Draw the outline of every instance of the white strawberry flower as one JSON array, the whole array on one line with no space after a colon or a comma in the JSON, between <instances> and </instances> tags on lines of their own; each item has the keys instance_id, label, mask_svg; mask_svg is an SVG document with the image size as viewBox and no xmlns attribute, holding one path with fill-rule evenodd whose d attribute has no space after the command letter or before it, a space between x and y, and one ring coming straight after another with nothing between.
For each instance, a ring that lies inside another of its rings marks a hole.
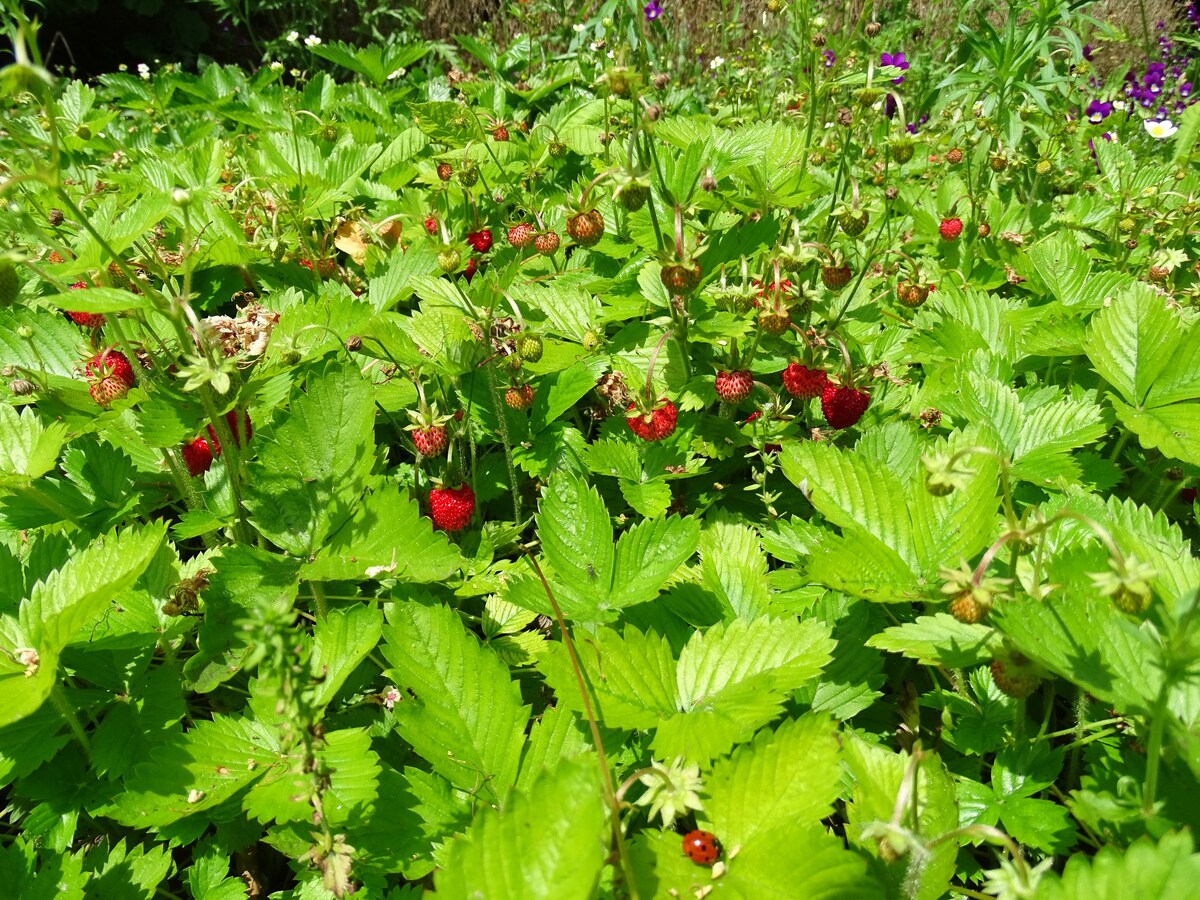
<instances>
[{"instance_id":1,"label":"white strawberry flower","mask_svg":"<svg viewBox=\"0 0 1200 900\"><path fill-rule=\"evenodd\" d=\"M304 41L304 44L310 48L321 44L323 39L311 33Z\"/></svg>"},{"instance_id":2,"label":"white strawberry flower","mask_svg":"<svg viewBox=\"0 0 1200 900\"><path fill-rule=\"evenodd\" d=\"M1169 138L1177 132L1178 128L1168 119L1161 120L1144 120L1144 126L1148 134L1155 139L1164 139Z\"/></svg>"}]
</instances>

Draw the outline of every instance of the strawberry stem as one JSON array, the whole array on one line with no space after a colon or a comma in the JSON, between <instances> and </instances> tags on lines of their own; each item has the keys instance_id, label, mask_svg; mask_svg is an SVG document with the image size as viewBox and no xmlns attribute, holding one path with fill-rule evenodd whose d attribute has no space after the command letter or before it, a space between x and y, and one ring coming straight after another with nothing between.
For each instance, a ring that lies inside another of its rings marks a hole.
<instances>
[{"instance_id":1,"label":"strawberry stem","mask_svg":"<svg viewBox=\"0 0 1200 900\"><path fill-rule=\"evenodd\" d=\"M648 409L652 409L657 399L654 395L653 388L653 374L659 353L666 340L673 335L673 330L667 330L659 339L651 354L647 370L647 376L644 391L644 395L648 405Z\"/></svg>"},{"instance_id":2,"label":"strawberry stem","mask_svg":"<svg viewBox=\"0 0 1200 900\"><path fill-rule=\"evenodd\" d=\"M639 895L621 824L621 805L616 793L590 691L572 638L561 609L541 568L533 554L527 551L527 556L542 585L555 616L577 685L592 738L602 781L604 796L611 811L610 820L613 841L621 864L622 874L627 883L632 900L639 900Z\"/></svg>"}]
</instances>

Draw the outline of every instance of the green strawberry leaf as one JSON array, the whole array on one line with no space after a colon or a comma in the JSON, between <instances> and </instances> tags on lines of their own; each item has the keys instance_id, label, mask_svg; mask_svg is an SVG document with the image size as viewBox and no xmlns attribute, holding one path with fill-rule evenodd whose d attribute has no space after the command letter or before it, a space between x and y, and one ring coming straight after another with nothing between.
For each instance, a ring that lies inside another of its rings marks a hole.
<instances>
[{"instance_id":1,"label":"green strawberry leaf","mask_svg":"<svg viewBox=\"0 0 1200 900\"><path fill-rule=\"evenodd\" d=\"M160 523L114 531L92 542L43 580L35 583L20 607L17 618L0 617L0 643L11 650L0 657L0 729L34 713L57 686L59 656L87 623L97 618L124 591L128 590L148 567L165 539L166 524ZM27 650L23 660L19 651Z\"/></svg>"},{"instance_id":2,"label":"green strawberry leaf","mask_svg":"<svg viewBox=\"0 0 1200 900\"><path fill-rule=\"evenodd\" d=\"M994 639L994 630L984 625L963 623L946 613L938 613L931 616L920 616L913 622L888 628L866 640L867 646L903 655L921 662L955 668L966 668L990 660L992 655L991 644Z\"/></svg>"},{"instance_id":3,"label":"green strawberry leaf","mask_svg":"<svg viewBox=\"0 0 1200 900\"><path fill-rule=\"evenodd\" d=\"M270 435L254 435L258 458L249 466L252 472L246 502L256 529L268 539L294 555L307 557L315 553L325 540L352 515L374 464L373 411L371 388L354 365L330 359L309 374L307 390L297 398Z\"/></svg>"},{"instance_id":4,"label":"green strawberry leaf","mask_svg":"<svg viewBox=\"0 0 1200 900\"><path fill-rule=\"evenodd\" d=\"M414 601L394 604L384 628L383 656L393 666L387 672L402 695L393 708L398 732L433 769L460 789L479 793L499 803L516 779L530 709L521 702L520 689L496 655L467 633L455 612L446 606L424 606Z\"/></svg>"},{"instance_id":5,"label":"green strawberry leaf","mask_svg":"<svg viewBox=\"0 0 1200 900\"><path fill-rule=\"evenodd\" d=\"M595 762L588 758L561 762L555 769L543 772L524 793L514 796L500 813L486 808L466 833L454 840L447 849L444 866L435 874L436 897L448 900L468 900L482 895L514 898L553 897L557 900L588 900L596 895L607 850L607 821L597 782Z\"/></svg>"},{"instance_id":6,"label":"green strawberry leaf","mask_svg":"<svg viewBox=\"0 0 1200 900\"><path fill-rule=\"evenodd\" d=\"M717 763L706 781L705 822L729 847L749 845L758 834L796 822L816 823L828 815L839 792L841 774L836 728L831 720L816 714L782 723L775 731L762 731L752 743L741 746L728 758Z\"/></svg>"}]
</instances>

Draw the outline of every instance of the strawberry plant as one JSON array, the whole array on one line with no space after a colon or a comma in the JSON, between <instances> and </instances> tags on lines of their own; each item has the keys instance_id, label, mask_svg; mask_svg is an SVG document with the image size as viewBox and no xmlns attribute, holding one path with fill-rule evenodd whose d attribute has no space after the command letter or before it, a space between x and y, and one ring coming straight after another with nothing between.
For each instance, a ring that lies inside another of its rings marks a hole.
<instances>
[{"instance_id":1,"label":"strawberry plant","mask_svg":"<svg viewBox=\"0 0 1200 900\"><path fill-rule=\"evenodd\" d=\"M769 3L695 57L678 55L673 4L609 3L561 30L533 4L517 4L524 33L507 44L485 33L409 47L306 41L311 67L160 66L76 81L46 69L38 24L5 0L13 61L0 72L0 150L0 785L6 801L0 867L16 896L675 898L1188 897L1200 869L1200 504L1200 175L1190 20L1144 35L1152 58L1119 72L1096 47L1119 37L1065 2L1026 3L998 20L977 3L956 12L972 34L952 46L919 41L903 15L845 21L837 5Z\"/></svg>"}]
</instances>

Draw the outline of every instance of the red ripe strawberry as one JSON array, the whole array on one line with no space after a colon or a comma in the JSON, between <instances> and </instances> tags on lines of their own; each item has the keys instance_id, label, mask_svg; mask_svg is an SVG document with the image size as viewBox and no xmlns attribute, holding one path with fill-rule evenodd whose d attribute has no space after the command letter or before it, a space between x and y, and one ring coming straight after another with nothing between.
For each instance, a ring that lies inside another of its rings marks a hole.
<instances>
[{"instance_id":1,"label":"red ripe strawberry","mask_svg":"<svg viewBox=\"0 0 1200 900\"><path fill-rule=\"evenodd\" d=\"M821 401L822 413L830 426L837 429L849 428L857 423L869 405L870 397L867 393L848 386L838 386L829 381L823 389Z\"/></svg>"},{"instance_id":2,"label":"red ripe strawberry","mask_svg":"<svg viewBox=\"0 0 1200 900\"><path fill-rule=\"evenodd\" d=\"M52 250L48 256L48 262L52 264L56 264L64 262L64 257L56 250Z\"/></svg>"},{"instance_id":3,"label":"red ripe strawberry","mask_svg":"<svg viewBox=\"0 0 1200 900\"><path fill-rule=\"evenodd\" d=\"M460 531L468 525L474 513L476 502L474 493L470 486L465 483L456 488L439 487L431 489L429 495L430 516L436 529L453 532Z\"/></svg>"},{"instance_id":4,"label":"red ripe strawberry","mask_svg":"<svg viewBox=\"0 0 1200 900\"><path fill-rule=\"evenodd\" d=\"M239 431L237 410L231 410L225 414L225 420L235 440L235 445L239 448L252 437L253 432L252 423L248 413L242 412L242 427ZM206 428L214 455L219 456L223 450L215 430L210 423Z\"/></svg>"},{"instance_id":5,"label":"red ripe strawberry","mask_svg":"<svg viewBox=\"0 0 1200 900\"><path fill-rule=\"evenodd\" d=\"M605 225L602 214L594 208L577 214L568 218L566 222L566 231L577 244L586 248L595 245L603 236Z\"/></svg>"},{"instance_id":6,"label":"red ripe strawberry","mask_svg":"<svg viewBox=\"0 0 1200 900\"><path fill-rule=\"evenodd\" d=\"M632 414L627 416L627 422L631 431L642 440L654 442L664 439L674 432L677 422L677 409L671 401L661 398L656 408L649 412L637 412L637 403L630 403L626 410Z\"/></svg>"},{"instance_id":7,"label":"red ripe strawberry","mask_svg":"<svg viewBox=\"0 0 1200 900\"><path fill-rule=\"evenodd\" d=\"M792 292L793 284L790 279L784 279L780 281L767 284L755 280L754 286L760 288L756 295L760 300L772 298L786 298ZM756 301L754 306L761 306L760 302Z\"/></svg>"},{"instance_id":8,"label":"red ripe strawberry","mask_svg":"<svg viewBox=\"0 0 1200 900\"><path fill-rule=\"evenodd\" d=\"M212 449L208 441L203 437L196 437L182 447L181 453L189 472L193 477L201 475L211 467L214 457Z\"/></svg>"},{"instance_id":9,"label":"red ripe strawberry","mask_svg":"<svg viewBox=\"0 0 1200 900\"><path fill-rule=\"evenodd\" d=\"M120 377L113 375L107 375L92 381L89 385L89 392L93 400L100 406L106 409L110 406L112 402L123 397L128 393L129 385Z\"/></svg>"},{"instance_id":10,"label":"red ripe strawberry","mask_svg":"<svg viewBox=\"0 0 1200 900\"><path fill-rule=\"evenodd\" d=\"M478 264L476 258L472 256L468 258L466 266L461 274L469 284L472 280L478 269Z\"/></svg>"},{"instance_id":11,"label":"red ripe strawberry","mask_svg":"<svg viewBox=\"0 0 1200 900\"><path fill-rule=\"evenodd\" d=\"M67 314L73 322L87 328L96 328L102 326L105 322L105 318L102 314L79 311L71 311ZM84 281L74 282L70 287L73 290L86 289L88 286Z\"/></svg>"},{"instance_id":12,"label":"red ripe strawberry","mask_svg":"<svg viewBox=\"0 0 1200 900\"><path fill-rule=\"evenodd\" d=\"M949 217L942 220L939 225L939 232L942 238L947 241L957 241L963 230L963 223L961 219L957 217Z\"/></svg>"},{"instance_id":13,"label":"red ripe strawberry","mask_svg":"<svg viewBox=\"0 0 1200 900\"><path fill-rule=\"evenodd\" d=\"M717 373L715 381L715 388L717 394L724 403L738 404L749 396L753 388L753 375L748 371L722 371Z\"/></svg>"},{"instance_id":14,"label":"red ripe strawberry","mask_svg":"<svg viewBox=\"0 0 1200 900\"><path fill-rule=\"evenodd\" d=\"M833 292L838 292L850 282L852 275L849 265L844 263L840 265L832 265L823 266L820 271L820 277L826 288Z\"/></svg>"},{"instance_id":15,"label":"red ripe strawberry","mask_svg":"<svg viewBox=\"0 0 1200 900\"><path fill-rule=\"evenodd\" d=\"M536 231L533 225L528 223L519 223L508 228L507 239L510 245L518 249L525 249L532 245L536 236Z\"/></svg>"},{"instance_id":16,"label":"red ripe strawberry","mask_svg":"<svg viewBox=\"0 0 1200 900\"><path fill-rule=\"evenodd\" d=\"M538 253L545 256L553 255L558 249L560 245L560 237L556 232L550 231L545 231L536 235L533 242Z\"/></svg>"},{"instance_id":17,"label":"red ripe strawberry","mask_svg":"<svg viewBox=\"0 0 1200 900\"><path fill-rule=\"evenodd\" d=\"M478 231L468 233L466 237L466 241L477 253L487 253L491 248L493 244L493 238L491 230L486 228Z\"/></svg>"},{"instance_id":18,"label":"red ripe strawberry","mask_svg":"<svg viewBox=\"0 0 1200 900\"><path fill-rule=\"evenodd\" d=\"M312 271L314 267L312 263L309 259L305 258L301 258L299 261L300 265Z\"/></svg>"},{"instance_id":19,"label":"red ripe strawberry","mask_svg":"<svg viewBox=\"0 0 1200 900\"><path fill-rule=\"evenodd\" d=\"M795 398L810 398L818 396L825 390L828 380L826 371L820 368L812 369L792 361L784 371L782 376L784 387Z\"/></svg>"},{"instance_id":20,"label":"red ripe strawberry","mask_svg":"<svg viewBox=\"0 0 1200 900\"><path fill-rule=\"evenodd\" d=\"M438 235L439 227L437 219L432 215L425 218L423 224L425 229L429 235L434 236Z\"/></svg>"},{"instance_id":21,"label":"red ripe strawberry","mask_svg":"<svg viewBox=\"0 0 1200 900\"><path fill-rule=\"evenodd\" d=\"M952 165L956 165L963 161L963 151L959 148L955 147L948 151L945 156L946 162Z\"/></svg>"},{"instance_id":22,"label":"red ripe strawberry","mask_svg":"<svg viewBox=\"0 0 1200 900\"><path fill-rule=\"evenodd\" d=\"M436 170L439 179L443 181L449 181L453 174L453 168L451 164L445 161L437 163Z\"/></svg>"},{"instance_id":23,"label":"red ripe strawberry","mask_svg":"<svg viewBox=\"0 0 1200 900\"><path fill-rule=\"evenodd\" d=\"M505 397L505 401L510 408L517 410L527 410L532 404L535 397L535 393L533 387L527 383L519 386L511 386L506 390Z\"/></svg>"},{"instance_id":24,"label":"red ripe strawberry","mask_svg":"<svg viewBox=\"0 0 1200 900\"><path fill-rule=\"evenodd\" d=\"M492 132L492 137L495 142L506 142L510 140L510 134L508 129L503 125L497 125Z\"/></svg>"},{"instance_id":25,"label":"red ripe strawberry","mask_svg":"<svg viewBox=\"0 0 1200 900\"><path fill-rule=\"evenodd\" d=\"M413 440L419 453L425 457L432 457L437 456L444 452L448 444L447 430L442 426L433 426L425 429L418 428L412 431Z\"/></svg>"},{"instance_id":26,"label":"red ripe strawberry","mask_svg":"<svg viewBox=\"0 0 1200 900\"><path fill-rule=\"evenodd\" d=\"M85 374L94 380L99 380L113 375L124 384L126 388L134 386L135 380L134 372L127 357L119 351L110 349L102 353L94 355L85 364Z\"/></svg>"}]
</instances>

